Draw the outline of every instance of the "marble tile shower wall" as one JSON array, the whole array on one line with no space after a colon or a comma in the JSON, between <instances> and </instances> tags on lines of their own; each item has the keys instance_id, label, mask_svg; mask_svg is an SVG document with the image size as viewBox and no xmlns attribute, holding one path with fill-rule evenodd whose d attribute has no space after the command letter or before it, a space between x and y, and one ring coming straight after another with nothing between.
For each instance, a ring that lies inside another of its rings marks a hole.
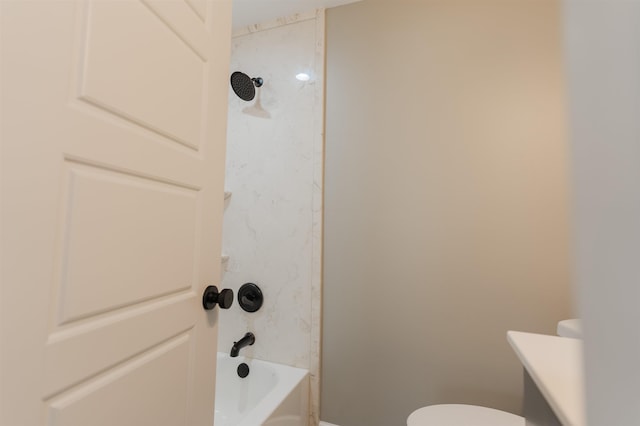
<instances>
[{"instance_id":1,"label":"marble tile shower wall","mask_svg":"<svg viewBox=\"0 0 640 426\"><path fill-rule=\"evenodd\" d=\"M315 12L308 16L296 16L264 26L252 26L232 39L231 71L241 71L252 77L263 77L264 85L258 90L259 102L267 114L253 114L255 101L243 102L230 90L227 153L226 190L232 193L225 210L223 234L223 253L229 256L223 275L223 287L237 291L243 283L252 282L260 286L264 295L264 305L257 313L248 313L241 310L236 300L233 307L219 314L219 351L226 351L248 330L256 335L255 345L243 349L244 353L255 358L303 368L311 368L318 363L319 351L313 346L320 330L314 332L312 327L319 326L319 318L312 318L319 300L319 243L321 239L318 206L321 201L322 150L317 147L322 130L318 128L318 114L322 114L322 99L318 97L316 74L318 50L324 43L317 44L317 21ZM306 82L297 80L296 75L302 72L310 73L312 79Z\"/></svg>"}]
</instances>

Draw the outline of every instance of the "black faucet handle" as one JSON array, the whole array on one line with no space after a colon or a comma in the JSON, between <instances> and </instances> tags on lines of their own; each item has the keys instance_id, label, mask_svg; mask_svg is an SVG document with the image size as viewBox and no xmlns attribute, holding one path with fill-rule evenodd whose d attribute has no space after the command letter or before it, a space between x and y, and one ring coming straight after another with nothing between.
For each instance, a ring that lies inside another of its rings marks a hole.
<instances>
[{"instance_id":1,"label":"black faucet handle","mask_svg":"<svg viewBox=\"0 0 640 426\"><path fill-rule=\"evenodd\" d=\"M240 288L238 292L238 301L242 309L248 312L255 312L260 309L263 303L263 295L261 290L256 284L252 283L244 283Z\"/></svg>"},{"instance_id":2,"label":"black faucet handle","mask_svg":"<svg viewBox=\"0 0 640 426\"><path fill-rule=\"evenodd\" d=\"M216 303L222 309L228 309L232 306L234 297L233 291L230 289L224 289L219 292L216 286L208 286L204 291L202 300L204 309L207 310L211 310L216 307Z\"/></svg>"}]
</instances>

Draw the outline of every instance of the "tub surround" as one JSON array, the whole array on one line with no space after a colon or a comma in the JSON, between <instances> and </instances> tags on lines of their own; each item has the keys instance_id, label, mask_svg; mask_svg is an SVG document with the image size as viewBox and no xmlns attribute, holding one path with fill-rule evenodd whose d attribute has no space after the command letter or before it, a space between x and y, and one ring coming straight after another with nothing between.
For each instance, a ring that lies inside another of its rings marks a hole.
<instances>
[{"instance_id":1,"label":"tub surround","mask_svg":"<svg viewBox=\"0 0 640 426\"><path fill-rule=\"evenodd\" d=\"M582 352L582 341L577 339L512 331L507 332L508 340L524 367L528 376L544 398L561 424L576 426L586 425L584 395L583 363ZM528 392L535 390L525 387L525 415L529 421L527 407L530 403ZM545 424L552 424L548 419Z\"/></svg>"},{"instance_id":2,"label":"tub surround","mask_svg":"<svg viewBox=\"0 0 640 426\"><path fill-rule=\"evenodd\" d=\"M258 312L249 313L236 306L220 317L218 350L230 348L236 338L251 330L256 336L256 345L243 349L243 353L253 358L310 370L312 424L317 424L319 395L320 311L321 275L324 94L324 10L318 10L252 26L234 32L230 72L239 71L264 78L264 85L258 89L261 105L271 118L262 118L242 112L256 101L243 102L230 90L226 177L226 189L234 194L227 202L223 232L223 252L229 256L223 278L223 286L237 291L246 282L256 283L262 290L265 301ZM302 72L310 74L310 81L298 81L295 76Z\"/></svg>"},{"instance_id":3,"label":"tub surround","mask_svg":"<svg viewBox=\"0 0 640 426\"><path fill-rule=\"evenodd\" d=\"M312 0L280 1L244 0L233 0L233 29L253 29L262 25L255 22L266 22L271 20L286 21L311 9L323 9L355 2L361 0Z\"/></svg>"}]
</instances>

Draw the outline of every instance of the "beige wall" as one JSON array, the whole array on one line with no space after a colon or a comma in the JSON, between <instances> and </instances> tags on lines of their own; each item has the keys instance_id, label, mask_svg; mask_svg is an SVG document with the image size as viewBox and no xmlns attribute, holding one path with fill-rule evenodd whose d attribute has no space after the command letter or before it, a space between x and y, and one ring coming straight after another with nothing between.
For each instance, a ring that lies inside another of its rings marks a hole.
<instances>
[{"instance_id":1,"label":"beige wall","mask_svg":"<svg viewBox=\"0 0 640 426\"><path fill-rule=\"evenodd\" d=\"M472 403L518 412L521 404L521 368L504 337L508 329L554 334L556 322L570 316L566 144L559 5L556 1L533 0L404 1L370 0L327 11L327 96L322 419L343 426L403 426L406 416L417 407L437 403Z\"/></svg>"}]
</instances>

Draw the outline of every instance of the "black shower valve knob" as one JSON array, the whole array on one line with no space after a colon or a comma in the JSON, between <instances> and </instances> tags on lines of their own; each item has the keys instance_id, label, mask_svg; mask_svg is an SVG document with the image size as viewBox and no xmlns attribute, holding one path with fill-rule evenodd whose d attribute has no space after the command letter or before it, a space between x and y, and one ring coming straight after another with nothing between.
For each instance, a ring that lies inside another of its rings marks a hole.
<instances>
[{"instance_id":1,"label":"black shower valve knob","mask_svg":"<svg viewBox=\"0 0 640 426\"><path fill-rule=\"evenodd\" d=\"M240 288L238 292L238 301L242 309L248 312L255 312L260 309L263 303L263 295L261 290L256 284L252 283L244 283Z\"/></svg>"},{"instance_id":2,"label":"black shower valve knob","mask_svg":"<svg viewBox=\"0 0 640 426\"><path fill-rule=\"evenodd\" d=\"M224 289L218 292L217 286L208 286L204 291L202 300L203 306L205 310L211 310L215 308L216 304L222 309L228 309L232 306L234 298L234 292L230 289Z\"/></svg>"}]
</instances>

